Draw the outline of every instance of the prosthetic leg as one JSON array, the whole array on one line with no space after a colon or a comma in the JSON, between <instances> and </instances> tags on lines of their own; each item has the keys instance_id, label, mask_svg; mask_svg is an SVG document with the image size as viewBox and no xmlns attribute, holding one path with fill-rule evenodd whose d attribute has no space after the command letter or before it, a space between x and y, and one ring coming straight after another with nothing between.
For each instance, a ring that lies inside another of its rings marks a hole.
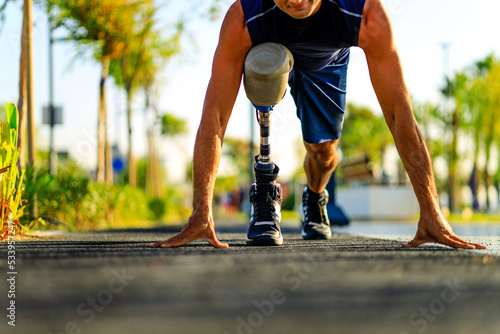
<instances>
[{"instance_id":1,"label":"prosthetic leg","mask_svg":"<svg viewBox=\"0 0 500 334\"><path fill-rule=\"evenodd\" d=\"M270 152L270 118L273 107L265 107L255 106L260 129L260 145L259 154L255 158L254 170L256 182L258 183L275 181L278 177L279 169L271 159Z\"/></svg>"},{"instance_id":2,"label":"prosthetic leg","mask_svg":"<svg viewBox=\"0 0 500 334\"><path fill-rule=\"evenodd\" d=\"M245 90L249 99L255 107L260 129L260 152L255 158L254 172L255 176L255 182L250 188L250 199L252 206L252 215L246 239L248 245L255 246L278 246L283 244L283 239L280 228L282 193L281 186L276 182L279 172L278 166L270 158L270 116L274 106L281 101L286 91L289 73L293 67L293 58L291 54L284 46L274 43L265 43L252 48L248 54L245 62L244 77Z\"/></svg>"}]
</instances>

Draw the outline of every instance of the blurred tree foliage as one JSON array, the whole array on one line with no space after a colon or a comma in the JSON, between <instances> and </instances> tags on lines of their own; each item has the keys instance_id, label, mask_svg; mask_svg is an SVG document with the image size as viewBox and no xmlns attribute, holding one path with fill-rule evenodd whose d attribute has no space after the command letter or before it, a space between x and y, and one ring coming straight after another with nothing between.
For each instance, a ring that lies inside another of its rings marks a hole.
<instances>
[{"instance_id":1,"label":"blurred tree foliage","mask_svg":"<svg viewBox=\"0 0 500 334\"><path fill-rule=\"evenodd\" d=\"M393 139L382 114L376 115L368 108L348 103L347 106L344 126L339 146L345 158L361 153L367 154L372 162L382 165L386 149L389 144L393 143Z\"/></svg>"},{"instance_id":2,"label":"blurred tree foliage","mask_svg":"<svg viewBox=\"0 0 500 334\"><path fill-rule=\"evenodd\" d=\"M442 126L443 119L442 121L441 109L435 104L431 102L420 103L413 99L412 100L412 106L415 117L418 123L431 157L433 160L436 158L445 156L447 148L446 142L443 140L444 136L444 130ZM440 193L448 191L446 187L447 182L438 177L439 175L436 170L434 163L433 166L434 174L436 177L436 183L439 194Z\"/></svg>"},{"instance_id":3,"label":"blurred tree foliage","mask_svg":"<svg viewBox=\"0 0 500 334\"><path fill-rule=\"evenodd\" d=\"M87 174L72 161L68 160L60 163L58 177L51 177L46 169L37 169L35 174L32 169L27 169L24 181L25 187L25 198L30 204L36 192L38 198L39 216L43 218L47 228L57 228L83 230L91 230L107 228L123 228L127 227L148 226L147 221L158 217L160 210L157 206L151 208L150 203L143 190L126 186L118 186L105 183L91 182ZM177 198L167 198L173 203L178 203ZM25 215L24 220L30 219Z\"/></svg>"},{"instance_id":4,"label":"blurred tree foliage","mask_svg":"<svg viewBox=\"0 0 500 334\"><path fill-rule=\"evenodd\" d=\"M249 184L253 182L254 175L253 174L249 176L250 164L249 166L250 154L250 150L249 141L245 139L226 137L223 144L222 151L222 160L229 165L227 169L229 171L224 175L218 175L215 186L215 193L216 197L226 193L231 192L238 188L243 184ZM186 171L186 179L192 182L193 165L192 160ZM258 153L258 147L254 145L253 151Z\"/></svg>"},{"instance_id":5,"label":"blurred tree foliage","mask_svg":"<svg viewBox=\"0 0 500 334\"><path fill-rule=\"evenodd\" d=\"M141 31L142 18L147 12L150 1L145 0L47 0L47 7L55 27L64 27L69 34L68 38L82 45L93 47L96 59L101 62L102 68L99 86L100 91L99 100L98 129L97 133L98 153L97 178L98 182L104 182L105 176L108 182L112 182L112 170L111 149L107 123L105 96L105 84L109 71L110 61L130 52L130 45L137 37L137 30Z\"/></svg>"},{"instance_id":6,"label":"blurred tree foliage","mask_svg":"<svg viewBox=\"0 0 500 334\"><path fill-rule=\"evenodd\" d=\"M468 81L467 75L463 72L457 72L453 78L446 78L445 86L442 89L442 94L448 98L454 99L454 107L450 108L445 108L441 114L441 118L446 137L441 138L447 143L447 150L445 150L445 155L448 167L448 180L447 184L448 190L448 206L450 211L454 211L456 206L457 183L458 147L459 133L462 123L463 118L464 106L468 90Z\"/></svg>"},{"instance_id":7,"label":"blurred tree foliage","mask_svg":"<svg viewBox=\"0 0 500 334\"><path fill-rule=\"evenodd\" d=\"M7 128L6 123L7 125L7 116L6 112L5 103L0 103L0 121L2 125L4 128L5 129ZM3 131L1 132L0 143L8 140L9 136L9 135L8 131Z\"/></svg>"},{"instance_id":8,"label":"blurred tree foliage","mask_svg":"<svg viewBox=\"0 0 500 334\"><path fill-rule=\"evenodd\" d=\"M0 33L2 32L4 21L5 23L5 10L9 2L14 0L0 0Z\"/></svg>"},{"instance_id":9,"label":"blurred tree foliage","mask_svg":"<svg viewBox=\"0 0 500 334\"><path fill-rule=\"evenodd\" d=\"M250 175L250 181L248 178L249 169L250 153L250 145L248 139L233 138L229 137L224 139L223 149L222 152L223 156L227 157L231 163L236 169L238 178L240 183L248 180L253 183L253 175ZM258 148L257 145L254 145L253 152L258 152Z\"/></svg>"},{"instance_id":10,"label":"blurred tree foliage","mask_svg":"<svg viewBox=\"0 0 500 334\"><path fill-rule=\"evenodd\" d=\"M462 199L458 196L459 188L474 179L476 183L480 182L485 189L489 188L493 183L491 175L495 173L495 182L499 182L499 169L491 171L491 158L494 151L498 152L500 141L500 126L497 120L500 115L500 63L494 55L490 55L446 78L441 92L446 101L437 106L431 103L419 104L414 104L414 110L432 157L444 157L447 166L446 187L449 201L448 206L451 212L463 206ZM472 170L466 170L462 167L465 159L472 159ZM488 210L491 202L487 191L484 210ZM477 192L477 183L474 188Z\"/></svg>"},{"instance_id":11,"label":"blurred tree foliage","mask_svg":"<svg viewBox=\"0 0 500 334\"><path fill-rule=\"evenodd\" d=\"M129 185L136 186L136 171L132 137L133 126L132 121L133 110L132 106L132 102L138 89L142 87L146 94L152 89L158 76L158 72L163 68L169 59L180 52L180 44L181 38L184 32L184 26L183 17L180 17L174 25L170 27L169 32L156 26L157 20L155 16L158 10L158 6L152 1L146 1L136 22L135 33L136 37L131 40L128 46L127 51L112 61L110 67L110 73L114 77L117 84L125 90L126 94L128 137L128 165ZM151 99L147 99L148 105Z\"/></svg>"},{"instance_id":12,"label":"blurred tree foliage","mask_svg":"<svg viewBox=\"0 0 500 334\"><path fill-rule=\"evenodd\" d=\"M171 137L187 133L187 125L185 120L177 117L170 113L166 113L161 116L161 135L167 137Z\"/></svg>"},{"instance_id":13,"label":"blurred tree foliage","mask_svg":"<svg viewBox=\"0 0 500 334\"><path fill-rule=\"evenodd\" d=\"M249 160L250 150L249 141L245 139L226 137L223 144L222 151L222 158L226 164L228 164L225 175L219 175L216 180L215 191L216 195L219 195L232 192L243 184L248 184L253 182L253 174L249 177ZM257 147L254 145L254 152L257 152Z\"/></svg>"},{"instance_id":14,"label":"blurred tree foliage","mask_svg":"<svg viewBox=\"0 0 500 334\"><path fill-rule=\"evenodd\" d=\"M496 147L497 153L500 140L500 123L497 121L500 116L500 61L493 56L495 55L491 55L477 62L472 66L466 69L469 85L465 93L463 126L468 137L474 141L474 149L473 156L474 166L479 167L479 157L482 151L485 162L481 172L483 185L487 190L492 184L491 172L489 169L493 151ZM490 204L490 200L488 192L486 194L485 210L489 210Z\"/></svg>"}]
</instances>

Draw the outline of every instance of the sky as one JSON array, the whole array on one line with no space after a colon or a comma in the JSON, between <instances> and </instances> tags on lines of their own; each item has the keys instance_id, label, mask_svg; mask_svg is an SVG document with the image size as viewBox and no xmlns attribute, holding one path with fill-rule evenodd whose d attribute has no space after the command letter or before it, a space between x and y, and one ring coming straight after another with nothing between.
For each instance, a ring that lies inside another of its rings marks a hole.
<instances>
[{"instance_id":1,"label":"sky","mask_svg":"<svg viewBox=\"0 0 500 334\"><path fill-rule=\"evenodd\" d=\"M392 20L396 43L400 55L407 85L414 100L421 102L431 101L439 102L439 90L443 83L443 75L462 69L493 52L500 56L500 20L496 17L500 11L500 2L492 0L382 0ZM159 150L171 180L181 180L185 172L185 167L192 155L195 134L199 123L204 96L210 76L212 59L223 17L213 22L197 19L192 20L188 26L191 41L195 42L196 46L186 43L185 51L180 58L170 63L162 72L162 83L159 96L160 110L172 113L188 121L189 134L175 139L159 140ZM71 43L57 43L54 48L55 104L63 108L63 124L55 127L56 150L66 150L86 169L93 169L96 161L96 133L98 102L98 84L100 76L100 66L89 56L77 59L75 45ZM20 43L22 16L20 1L7 7L6 22L0 34L0 103L17 102L18 98ZM271 137L272 158L280 167L283 176L291 175L302 162L297 153L297 147L300 143L300 124L296 116L293 102L288 94L272 113ZM40 149L48 149L49 135L48 126L42 124L42 107L48 105L48 28L46 15L38 8L34 12L35 121L37 125L37 144ZM377 113L381 112L370 82L364 54L359 48L352 48L348 76L348 102L370 107ZM124 95L110 80L107 89L107 107L113 142L118 144L122 153L126 155L125 110ZM241 89L227 129L226 136L249 139L251 112L250 105ZM134 144L137 153L145 152L145 128L142 111L142 102L139 97L134 104L136 108L134 116ZM162 11L162 20L168 21L175 10ZM230 172L229 165L222 161L219 173ZM444 56L442 43L449 44L448 57ZM255 126L255 140L258 141L258 126ZM224 10L231 4L230 0L224 2Z\"/></svg>"}]
</instances>

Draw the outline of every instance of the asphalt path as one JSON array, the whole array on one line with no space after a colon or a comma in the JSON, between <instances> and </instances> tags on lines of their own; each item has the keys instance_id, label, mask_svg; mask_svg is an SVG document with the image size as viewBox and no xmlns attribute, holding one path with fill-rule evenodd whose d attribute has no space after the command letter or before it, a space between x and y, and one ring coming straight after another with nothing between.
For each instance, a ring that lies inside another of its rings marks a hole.
<instances>
[{"instance_id":1,"label":"asphalt path","mask_svg":"<svg viewBox=\"0 0 500 334\"><path fill-rule=\"evenodd\" d=\"M0 242L0 267L6 278L0 284L1 314L0 333L81 333L222 333L441 333L500 333L500 257L486 253L455 250L437 246L429 246L412 249L403 249L398 241L376 239L337 233L329 241L303 241L297 229L284 227L285 246L281 247L246 247L244 240L245 225L219 229L218 237L231 245L229 249L215 249L201 241L177 249L153 249L146 247L151 242L165 239L177 231L180 227L76 233L57 232L15 243L15 274L11 276L7 261L8 243ZM15 328L12 324L12 311L7 309L15 301ZM14 288L15 296L9 294Z\"/></svg>"}]
</instances>

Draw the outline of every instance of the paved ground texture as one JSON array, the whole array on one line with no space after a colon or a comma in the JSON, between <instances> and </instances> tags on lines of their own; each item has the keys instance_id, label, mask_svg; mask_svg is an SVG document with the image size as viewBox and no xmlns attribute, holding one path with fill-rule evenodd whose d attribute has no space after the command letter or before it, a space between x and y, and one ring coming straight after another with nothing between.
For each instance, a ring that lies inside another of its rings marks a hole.
<instances>
[{"instance_id":1,"label":"paved ground texture","mask_svg":"<svg viewBox=\"0 0 500 334\"><path fill-rule=\"evenodd\" d=\"M165 239L178 229L130 230L84 233L63 233L44 238L16 242L15 266L16 274L12 275L7 264L7 242L0 243L1 267L5 277L0 284L1 302L0 333L58 334L63 333L246 333L468 333L500 333L500 258L486 253L454 250L437 246L403 249L398 242L335 234L331 241L303 241L295 228L284 229L286 246L274 248L251 248L244 245L244 226L219 230L219 238L231 244L227 250L214 249L202 242L175 249L151 249L146 246L151 242ZM6 310L15 301L15 327L11 326L12 310Z\"/></svg>"}]
</instances>

